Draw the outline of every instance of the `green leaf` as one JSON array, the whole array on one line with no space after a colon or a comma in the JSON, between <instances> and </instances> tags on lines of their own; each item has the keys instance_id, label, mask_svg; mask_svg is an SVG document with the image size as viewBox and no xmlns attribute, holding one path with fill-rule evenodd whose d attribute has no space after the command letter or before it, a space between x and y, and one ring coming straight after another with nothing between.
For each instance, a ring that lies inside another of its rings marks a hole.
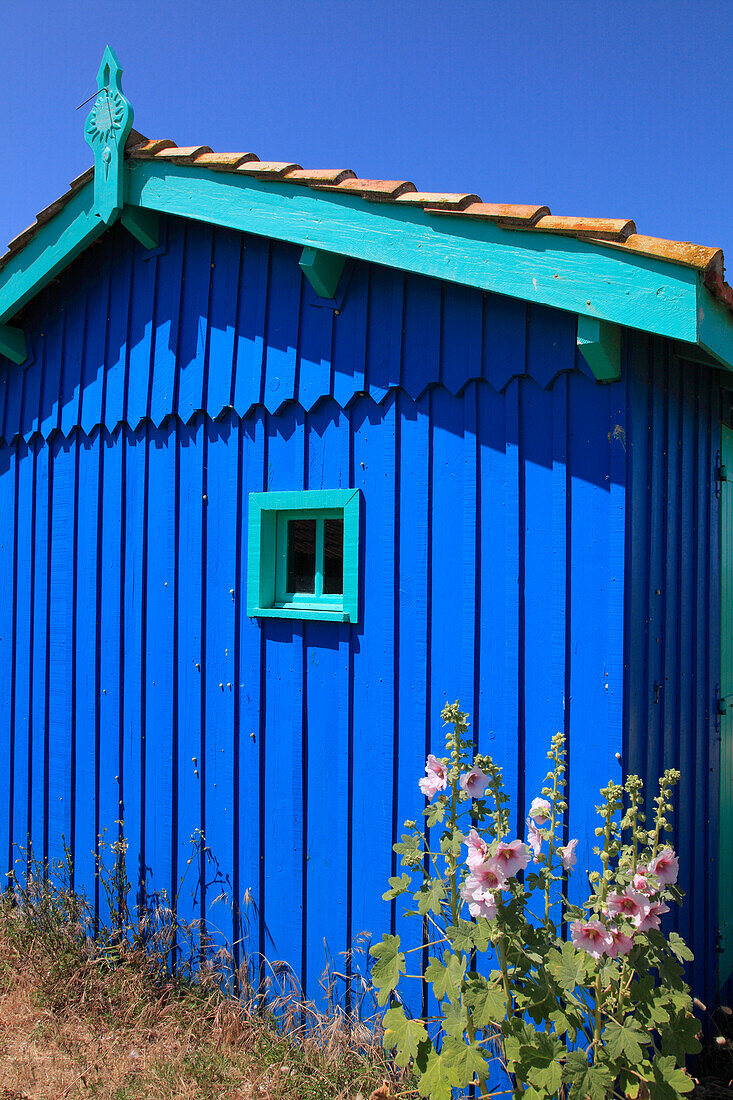
<instances>
[{"instance_id":1,"label":"green leaf","mask_svg":"<svg viewBox=\"0 0 733 1100\"><path fill-rule=\"evenodd\" d=\"M481 975L471 972L467 976L464 992L464 998L471 1010L473 1023L478 1029L493 1023L498 1025L503 1021L506 1015L506 1001L502 986L492 985Z\"/></svg>"},{"instance_id":2,"label":"green leaf","mask_svg":"<svg viewBox=\"0 0 733 1100\"><path fill-rule=\"evenodd\" d=\"M419 913L424 916L429 912L437 914L441 914L441 902L445 899L446 895L445 888L443 882L440 878L433 878L424 883L414 895L414 899L417 903Z\"/></svg>"},{"instance_id":3,"label":"green leaf","mask_svg":"<svg viewBox=\"0 0 733 1100\"><path fill-rule=\"evenodd\" d=\"M546 966L563 990L570 991L585 984L589 969L588 956L574 947L570 941L564 942L560 951L554 949L549 952Z\"/></svg>"},{"instance_id":4,"label":"green leaf","mask_svg":"<svg viewBox=\"0 0 733 1100\"><path fill-rule=\"evenodd\" d=\"M440 845L441 853L445 855L449 854L457 858L461 853L462 846L465 839L464 835L459 829L455 828L452 832L445 832L440 839Z\"/></svg>"},{"instance_id":5,"label":"green leaf","mask_svg":"<svg viewBox=\"0 0 733 1100\"><path fill-rule=\"evenodd\" d=\"M550 1097L555 1097L562 1083L562 1065L557 1061L553 1060L546 1064L529 1068L526 1077L529 1082L536 1090L545 1092Z\"/></svg>"},{"instance_id":6,"label":"green leaf","mask_svg":"<svg viewBox=\"0 0 733 1100\"><path fill-rule=\"evenodd\" d=\"M683 1068L677 1066L676 1059L672 1056L656 1055L653 1062L654 1080L651 1084L650 1092L654 1100L674 1100L692 1091L695 1083Z\"/></svg>"},{"instance_id":7,"label":"green leaf","mask_svg":"<svg viewBox=\"0 0 733 1100\"><path fill-rule=\"evenodd\" d=\"M441 1057L447 1072L453 1075L457 1086L463 1088L470 1084L477 1074L482 1079L486 1074L487 1064L478 1046L474 1043L468 1043L460 1039L447 1035L443 1042Z\"/></svg>"},{"instance_id":8,"label":"green leaf","mask_svg":"<svg viewBox=\"0 0 733 1100\"><path fill-rule=\"evenodd\" d=\"M411 881L411 875L404 873L398 878L393 876L389 878L390 889L383 893L382 898L386 901L390 901L401 895L409 888Z\"/></svg>"},{"instance_id":9,"label":"green leaf","mask_svg":"<svg viewBox=\"0 0 733 1100\"><path fill-rule=\"evenodd\" d=\"M444 1001L440 1004L443 1016L443 1028L446 1033L457 1038L462 1038L466 1032L468 1021L467 1011L461 1004L453 1004L449 1001Z\"/></svg>"},{"instance_id":10,"label":"green leaf","mask_svg":"<svg viewBox=\"0 0 733 1100\"><path fill-rule=\"evenodd\" d=\"M466 966L465 961L461 962L455 954L445 952L443 963L436 957L432 957L425 973L425 979L433 985L433 991L438 1001L442 1000L446 995L453 1004L458 1003L460 996L460 988Z\"/></svg>"},{"instance_id":11,"label":"green leaf","mask_svg":"<svg viewBox=\"0 0 733 1100\"><path fill-rule=\"evenodd\" d=\"M393 844L393 851L397 854L403 857L401 861L403 866L414 866L420 863L422 859L422 843L423 839L421 835L409 833L402 835L401 842Z\"/></svg>"},{"instance_id":12,"label":"green leaf","mask_svg":"<svg viewBox=\"0 0 733 1100\"><path fill-rule=\"evenodd\" d=\"M697 1053L702 1049L698 1037L700 1029L700 1023L691 1013L682 1011L676 1014L671 1020L669 1025L662 1030L661 1046L663 1056L675 1056L678 1061L684 1061L685 1055Z\"/></svg>"},{"instance_id":13,"label":"green leaf","mask_svg":"<svg viewBox=\"0 0 733 1100\"><path fill-rule=\"evenodd\" d=\"M639 1062L643 1055L642 1045L646 1045L649 1041L648 1034L637 1021L627 1016L622 1024L612 1020L605 1026L601 1037L612 1059L617 1060L625 1058L632 1064Z\"/></svg>"},{"instance_id":14,"label":"green leaf","mask_svg":"<svg viewBox=\"0 0 733 1100\"><path fill-rule=\"evenodd\" d=\"M668 943L670 948L676 957L681 962L694 960L694 954L680 935L675 932L670 932L668 939Z\"/></svg>"},{"instance_id":15,"label":"green leaf","mask_svg":"<svg viewBox=\"0 0 733 1100\"><path fill-rule=\"evenodd\" d=\"M420 1096L435 1100L451 1100L453 1085L457 1084L453 1070L444 1063L442 1056L432 1049L427 1059L426 1067L418 1082L418 1091Z\"/></svg>"},{"instance_id":16,"label":"green leaf","mask_svg":"<svg viewBox=\"0 0 733 1100\"><path fill-rule=\"evenodd\" d=\"M404 1067L417 1057L418 1051L421 1044L429 1041L425 1025L421 1019L407 1019L402 1006L397 1006L388 1010L384 1015L383 1021L385 1028L383 1043L385 1050L396 1049L397 1053L395 1059L397 1065Z\"/></svg>"},{"instance_id":17,"label":"green leaf","mask_svg":"<svg viewBox=\"0 0 733 1100\"><path fill-rule=\"evenodd\" d=\"M613 1087L613 1078L609 1068L602 1064L589 1065L586 1054L581 1051L570 1051L567 1056L563 1073L564 1080L574 1087L574 1095L589 1100L605 1100Z\"/></svg>"},{"instance_id":18,"label":"green leaf","mask_svg":"<svg viewBox=\"0 0 733 1100\"><path fill-rule=\"evenodd\" d=\"M447 802L447 800L443 795L435 801L429 804L422 812L426 818L428 826L432 827L437 823L441 823L444 819Z\"/></svg>"},{"instance_id":19,"label":"green leaf","mask_svg":"<svg viewBox=\"0 0 733 1100\"><path fill-rule=\"evenodd\" d=\"M372 983L379 990L378 999L379 1005L384 1005L387 1001L392 990L397 986L400 974L405 974L405 955L399 951L400 937L384 934L381 943L370 948L370 953L375 959L371 972Z\"/></svg>"},{"instance_id":20,"label":"green leaf","mask_svg":"<svg viewBox=\"0 0 733 1100\"><path fill-rule=\"evenodd\" d=\"M489 925L487 920L482 917L476 923L459 918L457 925L451 925L446 928L446 935L455 950L469 952L475 949L481 953L486 952L489 942Z\"/></svg>"}]
</instances>

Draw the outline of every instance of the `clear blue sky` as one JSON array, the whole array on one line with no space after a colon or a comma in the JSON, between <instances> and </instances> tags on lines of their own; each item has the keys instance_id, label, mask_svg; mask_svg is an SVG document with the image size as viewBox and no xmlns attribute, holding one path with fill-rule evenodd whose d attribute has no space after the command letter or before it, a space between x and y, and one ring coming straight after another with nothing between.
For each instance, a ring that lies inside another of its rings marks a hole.
<instances>
[{"instance_id":1,"label":"clear blue sky","mask_svg":"<svg viewBox=\"0 0 733 1100\"><path fill-rule=\"evenodd\" d=\"M307 167L350 167L363 176L410 179L424 190L475 191L486 201L548 204L554 214L632 217L640 232L724 247L733 271L733 239L728 200L733 155L731 95L733 80L733 0L604 0L543 0L207 0L65 0L3 0L0 63L0 250L91 161L82 130L88 108L74 109L93 92L103 45L111 43L124 67L124 88L135 109L135 126L148 136L173 138L178 144L207 144L218 151L254 151L262 159L293 160Z\"/></svg>"}]
</instances>

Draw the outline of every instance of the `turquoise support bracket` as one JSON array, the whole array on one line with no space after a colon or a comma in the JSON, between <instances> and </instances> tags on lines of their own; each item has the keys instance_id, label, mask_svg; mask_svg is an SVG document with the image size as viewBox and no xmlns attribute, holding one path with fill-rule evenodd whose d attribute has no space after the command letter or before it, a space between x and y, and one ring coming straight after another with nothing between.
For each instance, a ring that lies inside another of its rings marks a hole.
<instances>
[{"instance_id":1,"label":"turquoise support bracket","mask_svg":"<svg viewBox=\"0 0 733 1100\"><path fill-rule=\"evenodd\" d=\"M608 383L621 380L621 332L618 326L587 315L579 315L577 327L577 346L598 382Z\"/></svg>"},{"instance_id":2,"label":"turquoise support bracket","mask_svg":"<svg viewBox=\"0 0 733 1100\"><path fill-rule=\"evenodd\" d=\"M95 212L105 225L110 225L121 212L124 204L124 147L133 123L133 108L122 92L121 79L123 71L113 50L108 45L104 52L97 77L98 94L85 123L85 139L93 151L95 163L94 178L94 198Z\"/></svg>"},{"instance_id":3,"label":"turquoise support bracket","mask_svg":"<svg viewBox=\"0 0 733 1100\"><path fill-rule=\"evenodd\" d=\"M18 365L22 364L27 359L27 348L26 339L24 331L16 327L4 325L0 325L0 353Z\"/></svg>"},{"instance_id":4,"label":"turquoise support bracket","mask_svg":"<svg viewBox=\"0 0 733 1100\"><path fill-rule=\"evenodd\" d=\"M157 247L159 243L159 217L155 212L127 205L122 208L121 223L141 245L147 249L151 249Z\"/></svg>"},{"instance_id":5,"label":"turquoise support bracket","mask_svg":"<svg viewBox=\"0 0 733 1100\"><path fill-rule=\"evenodd\" d=\"M305 247L298 263L313 289L321 297L327 299L334 298L345 264L346 257L311 247Z\"/></svg>"}]
</instances>

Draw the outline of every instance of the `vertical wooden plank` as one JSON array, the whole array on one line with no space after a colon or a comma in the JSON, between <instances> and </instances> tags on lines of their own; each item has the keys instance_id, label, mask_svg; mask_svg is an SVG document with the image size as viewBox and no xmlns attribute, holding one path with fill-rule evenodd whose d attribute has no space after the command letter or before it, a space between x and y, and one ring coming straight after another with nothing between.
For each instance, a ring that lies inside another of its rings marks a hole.
<instances>
[{"instance_id":1,"label":"vertical wooden plank","mask_svg":"<svg viewBox=\"0 0 733 1100\"><path fill-rule=\"evenodd\" d=\"M267 304L267 325L262 400L269 412L274 412L285 402L294 398L296 391L296 372L302 273L298 263L298 252L292 245L276 242L272 247Z\"/></svg>"},{"instance_id":2,"label":"vertical wooden plank","mask_svg":"<svg viewBox=\"0 0 733 1100\"><path fill-rule=\"evenodd\" d=\"M86 291L86 323L80 368L81 378L78 421L86 435L89 436L93 428L102 422L105 361L106 333L109 311L111 273L109 251L98 262L100 270L89 273Z\"/></svg>"},{"instance_id":3,"label":"vertical wooden plank","mask_svg":"<svg viewBox=\"0 0 733 1100\"><path fill-rule=\"evenodd\" d=\"M104 844L101 860L107 873L111 872L114 859L108 848L117 838L119 829L118 821L123 817L122 792L122 774L123 760L121 750L124 730L123 700L124 696L123 663L124 619L123 588L124 551L123 532L125 489L123 478L123 459L127 443L125 431L120 428L112 435L103 430L99 445L104 449L101 516L101 541L99 567L100 648L99 653L99 759L98 828ZM108 917L103 891L100 900L100 924Z\"/></svg>"},{"instance_id":4,"label":"vertical wooden plank","mask_svg":"<svg viewBox=\"0 0 733 1100\"><path fill-rule=\"evenodd\" d=\"M333 346L333 396L343 409L354 395L364 390L369 281L368 267L363 264L356 264L338 315L334 315Z\"/></svg>"},{"instance_id":5,"label":"vertical wooden plank","mask_svg":"<svg viewBox=\"0 0 733 1100\"><path fill-rule=\"evenodd\" d=\"M125 448L124 485L124 569L123 598L124 634L121 642L124 655L124 718L122 748L122 827L128 843L127 870L131 886L130 906L143 904L145 882L143 820L144 747L142 721L142 691L141 672L143 661L143 595L145 586L144 565L144 536L146 465L146 429L142 427L135 431L126 427L119 439Z\"/></svg>"},{"instance_id":6,"label":"vertical wooden plank","mask_svg":"<svg viewBox=\"0 0 733 1100\"><path fill-rule=\"evenodd\" d=\"M149 890L158 897L172 899L174 892L171 863L173 842L172 829L173 754L174 624L175 567L175 423L169 419L161 428L149 425L147 437L148 460L147 555L147 572L144 579L146 599L145 636L143 640L146 656L144 668L145 681L145 855L149 876Z\"/></svg>"},{"instance_id":7,"label":"vertical wooden plank","mask_svg":"<svg viewBox=\"0 0 733 1100\"><path fill-rule=\"evenodd\" d=\"M483 355L482 370L483 376L495 390L503 390L512 378L525 372L526 352L527 304L521 300L486 294L484 298L483 327Z\"/></svg>"},{"instance_id":8,"label":"vertical wooden plank","mask_svg":"<svg viewBox=\"0 0 733 1100\"><path fill-rule=\"evenodd\" d=\"M183 292L182 281L185 233L182 225L169 223L167 238L167 248L154 260L147 263L157 263L157 278L155 304L155 327L153 338L152 362L148 402L150 418L155 426L160 427L165 417L174 411L181 301Z\"/></svg>"},{"instance_id":9,"label":"vertical wooden plank","mask_svg":"<svg viewBox=\"0 0 733 1100\"><path fill-rule=\"evenodd\" d=\"M615 755L621 752L623 741L617 699L622 690L621 619L623 604L623 574L618 562L623 561L625 506L623 487L611 494L612 451L623 444L612 436L613 387L600 387L577 372L569 376L569 457L571 481L570 554L571 567L570 590L572 637L570 677L569 836L579 838L577 872L570 882L569 895L576 903L585 892L584 871L596 865L591 853L599 790L611 779L621 779L621 769ZM586 749L591 738L595 750L591 753ZM617 425L623 435L625 422Z\"/></svg>"},{"instance_id":10,"label":"vertical wooden plank","mask_svg":"<svg viewBox=\"0 0 733 1100\"><path fill-rule=\"evenodd\" d=\"M38 430L38 418L45 350L45 327L47 319L48 294L43 292L33 303L32 319L25 329L28 342L28 358L22 367L25 377L23 383L23 403L20 426L20 430L27 440ZM3 418L0 413L0 424Z\"/></svg>"},{"instance_id":11,"label":"vertical wooden plank","mask_svg":"<svg viewBox=\"0 0 733 1100\"><path fill-rule=\"evenodd\" d=\"M179 520L178 559L178 784L177 797L178 819L178 854L177 911L180 918L189 921L201 917L202 862L196 853L204 823L202 813L202 744L201 731L202 665L203 660L201 630L203 480L204 476L204 420L199 414L189 426L178 425L180 451L178 493Z\"/></svg>"},{"instance_id":12,"label":"vertical wooden plank","mask_svg":"<svg viewBox=\"0 0 733 1100\"><path fill-rule=\"evenodd\" d=\"M16 863L16 871L24 869L27 858L30 823L30 736L28 712L30 689L32 553L33 454L20 436L14 445L16 470L15 563L13 646L14 652L12 686L14 695L13 714L13 727L10 733L13 749L13 774L10 780L13 792L13 858Z\"/></svg>"},{"instance_id":13,"label":"vertical wooden plank","mask_svg":"<svg viewBox=\"0 0 733 1100\"><path fill-rule=\"evenodd\" d=\"M77 480L76 529L74 533L75 575L74 593L75 607L75 628L73 640L73 721L74 767L74 832L75 886L88 898L94 901L97 845L97 655L97 554L100 438L98 429L91 439L82 433L77 433Z\"/></svg>"},{"instance_id":14,"label":"vertical wooden plank","mask_svg":"<svg viewBox=\"0 0 733 1100\"><path fill-rule=\"evenodd\" d=\"M129 233L125 235L125 239L119 241L111 263L109 311L107 322L106 374L105 385L104 422L109 432L113 432L117 424L124 419L126 404L126 386L131 315L131 302L133 269L133 249Z\"/></svg>"},{"instance_id":15,"label":"vertical wooden plank","mask_svg":"<svg viewBox=\"0 0 733 1100\"><path fill-rule=\"evenodd\" d=\"M49 446L36 434L32 440L34 455L35 512L33 565L32 650L31 700L32 706L31 738L32 770L31 835L35 858L40 859L43 855L44 819L44 786L46 743L47 636L49 541Z\"/></svg>"},{"instance_id":16,"label":"vertical wooden plank","mask_svg":"<svg viewBox=\"0 0 733 1100\"><path fill-rule=\"evenodd\" d=\"M206 666L206 698L205 743L203 747L206 806L206 841L210 852L206 883L206 916L214 931L215 946L231 944L234 938L233 910L234 902L233 868L235 819L234 778L234 635L236 568L236 506L238 447L238 425L236 415L226 414L221 421L206 420L208 437L206 523L206 643L204 655Z\"/></svg>"},{"instance_id":17,"label":"vertical wooden plank","mask_svg":"<svg viewBox=\"0 0 733 1100\"><path fill-rule=\"evenodd\" d=\"M255 970L265 945L260 943L260 917L263 898L260 893L260 876L265 870L259 856L264 839L261 817L260 790L265 781L260 772L260 750L264 751L265 739L260 732L264 727L264 703L262 657L262 638L260 621L246 616L248 503L250 492L262 492L265 486L266 440L265 410L240 421L239 479L241 502L241 521L238 525L239 555L235 612L239 626L237 655L235 732L239 738L238 752L235 758L235 795L238 802L236 872L238 876L236 894L239 907L242 954L249 957Z\"/></svg>"},{"instance_id":18,"label":"vertical wooden plank","mask_svg":"<svg viewBox=\"0 0 733 1100\"><path fill-rule=\"evenodd\" d=\"M3 516L12 518L12 522L5 523L0 531L0 721L7 734L0 738L0 774L11 777L11 747L9 734L11 729L12 687L13 619L14 593L15 466L12 449L5 445L0 450L0 508ZM4 876L12 867L10 848L11 842L11 801L12 782L0 783L0 874Z\"/></svg>"},{"instance_id":19,"label":"vertical wooden plank","mask_svg":"<svg viewBox=\"0 0 733 1100\"><path fill-rule=\"evenodd\" d=\"M298 353L298 388L297 399L304 409L310 410L320 398L329 394L331 387L332 355L332 341L334 322L334 310L308 301L307 295L303 294L301 298L301 310Z\"/></svg>"},{"instance_id":20,"label":"vertical wooden plank","mask_svg":"<svg viewBox=\"0 0 733 1100\"><path fill-rule=\"evenodd\" d=\"M374 265L369 271L369 296L366 373L368 390L373 399L380 402L391 387L400 385L401 367L405 278L404 273Z\"/></svg>"},{"instance_id":21,"label":"vertical wooden plank","mask_svg":"<svg viewBox=\"0 0 733 1100\"><path fill-rule=\"evenodd\" d=\"M680 605L679 596L680 574L680 528L681 524L680 501L680 464L681 436L680 413L680 375L679 360L670 354L667 365L666 409L666 484L664 488L666 524L664 554L664 600L665 614L663 644L664 676L662 696L662 714L660 752L660 775L666 768L677 767L679 763L678 743L680 698Z\"/></svg>"},{"instance_id":22,"label":"vertical wooden plank","mask_svg":"<svg viewBox=\"0 0 733 1100\"><path fill-rule=\"evenodd\" d=\"M241 281L237 317L236 340L236 369L233 404L240 416L245 416L252 406L260 402L265 352L265 336L270 259L270 242L261 238L245 236L242 260Z\"/></svg>"},{"instance_id":23,"label":"vertical wooden plank","mask_svg":"<svg viewBox=\"0 0 733 1100\"><path fill-rule=\"evenodd\" d=\"M664 693L665 566L664 559L667 521L664 499L666 487L666 460L668 444L665 409L667 379L665 349L659 341L652 341L650 349L650 391L651 443L650 495L649 506L651 519L649 533L649 584L647 596L649 625L648 648L648 672L647 697L649 705L645 765L647 788L659 777L662 764L663 701ZM651 810L653 791L647 790L647 812Z\"/></svg>"},{"instance_id":24,"label":"vertical wooden plank","mask_svg":"<svg viewBox=\"0 0 733 1100\"><path fill-rule=\"evenodd\" d=\"M327 962L326 950L338 970L342 969L338 954L347 948L348 852L348 829L334 829L334 821L348 821L349 650L350 624L308 621L304 624L305 644L305 716L304 733L305 755L305 839L302 868L304 892L304 980L306 996L326 1007L319 981ZM306 420L308 467L307 488L312 490L348 487L349 479L350 437L348 417L333 400L322 401Z\"/></svg>"},{"instance_id":25,"label":"vertical wooden plank","mask_svg":"<svg viewBox=\"0 0 733 1100\"><path fill-rule=\"evenodd\" d=\"M455 284L445 284L443 290L441 382L453 394L457 394L470 379L481 378L482 362L483 308L483 294L477 290Z\"/></svg>"},{"instance_id":26,"label":"vertical wooden plank","mask_svg":"<svg viewBox=\"0 0 733 1100\"><path fill-rule=\"evenodd\" d=\"M405 297L402 351L401 385L412 398L416 399L428 384L440 381L442 294L442 283L438 280L407 275L405 286Z\"/></svg>"},{"instance_id":27,"label":"vertical wooden plank","mask_svg":"<svg viewBox=\"0 0 733 1100\"><path fill-rule=\"evenodd\" d=\"M515 378L506 386L505 405L505 452L506 486L505 510L506 516L504 556L506 564L504 575L505 585L504 599L507 611L506 642L506 691L508 702L505 714L507 739L504 761L504 783L515 813L514 820L517 836L525 836L524 771L524 476L522 457L520 429L520 380Z\"/></svg>"},{"instance_id":28,"label":"vertical wooden plank","mask_svg":"<svg viewBox=\"0 0 733 1100\"><path fill-rule=\"evenodd\" d=\"M43 374L41 382L41 393L39 409L39 429L44 438L48 440L51 432L59 425L59 396L61 380L61 371L66 311L60 308L60 294L58 286L51 286L48 291L49 300L47 320L45 326Z\"/></svg>"},{"instance_id":29,"label":"vertical wooden plank","mask_svg":"<svg viewBox=\"0 0 733 1100\"><path fill-rule=\"evenodd\" d=\"M264 953L270 962L283 959L299 975L302 971L302 931L304 919L302 885L304 787L303 772L303 623L297 620L262 620L266 682L270 686L265 698L264 801L261 807L263 826L265 876L263 906L265 930ZM270 417L268 421L268 490L302 488L304 481L304 416L299 407L290 404L280 417Z\"/></svg>"},{"instance_id":30,"label":"vertical wooden plank","mask_svg":"<svg viewBox=\"0 0 733 1100\"><path fill-rule=\"evenodd\" d=\"M208 392L206 396L206 407L212 418L218 417L224 408L231 405L234 385L235 347L235 333L242 247L241 234L218 227L214 236L209 323L210 329L209 346Z\"/></svg>"},{"instance_id":31,"label":"vertical wooden plank","mask_svg":"<svg viewBox=\"0 0 733 1100\"><path fill-rule=\"evenodd\" d=\"M393 763L396 774L396 795L392 827L393 843L401 837L405 820L417 820L424 801L417 782L423 773L426 750L426 708L428 693L428 566L430 519L429 497L430 459L430 393L424 393L417 403L401 392L396 395L396 415L399 419L398 514L398 552L396 559L398 586L395 628L398 641L395 651L397 671L397 725ZM391 907L394 926L407 949L417 947L421 941L420 921L403 915L415 905L410 895L399 897ZM405 991L410 1008L418 1015L422 1008L422 991L419 983L410 982ZM393 856L391 874L400 874L397 857Z\"/></svg>"},{"instance_id":32,"label":"vertical wooden plank","mask_svg":"<svg viewBox=\"0 0 733 1100\"><path fill-rule=\"evenodd\" d=\"M63 858L63 843L71 845L72 837L72 671L73 635L74 511L76 454L76 436L68 440L56 433L51 444L51 457L53 468L52 524L49 611L48 737L47 782L48 790L47 855L51 864Z\"/></svg>"},{"instance_id":33,"label":"vertical wooden plank","mask_svg":"<svg viewBox=\"0 0 733 1100\"><path fill-rule=\"evenodd\" d=\"M553 391L542 389L531 379L520 379L521 427L525 492L524 559L525 588L524 659L525 752L524 799L526 808L539 795L548 769L547 753L553 734L564 730L566 589L565 521L566 509L564 447L555 462L556 447L563 447L565 432L565 410L563 401L556 399ZM558 393L565 393L561 380L557 380Z\"/></svg>"},{"instance_id":34,"label":"vertical wooden plank","mask_svg":"<svg viewBox=\"0 0 733 1100\"><path fill-rule=\"evenodd\" d=\"M706 694L707 704L705 747L707 768L700 775L700 790L706 790L709 804L706 833L695 833L700 842L697 851L696 866L700 868L696 888L704 881L706 885L706 911L704 928L698 925L694 943L698 957L704 956L705 967L693 973L701 973L702 982L696 988L701 986L707 997L717 988L717 946L709 930L715 927L715 916L718 910L718 884L714 869L720 858L719 839L719 790L714 777L720 774L720 743L715 734L720 731L715 714L718 698L721 649L719 603L721 587L720 531L721 515L721 496L715 490L718 473L717 467L720 444L720 430L723 396L720 371L710 371L711 389L708 410L707 497L710 504L710 524L708 534L708 568L707 633L709 638Z\"/></svg>"},{"instance_id":35,"label":"vertical wooden plank","mask_svg":"<svg viewBox=\"0 0 733 1100\"><path fill-rule=\"evenodd\" d=\"M182 294L178 365L178 387L176 410L183 421L187 422L193 413L204 408L207 351L208 341L208 319L213 239L213 230L211 226L188 221L186 231L186 240Z\"/></svg>"},{"instance_id":36,"label":"vertical wooden plank","mask_svg":"<svg viewBox=\"0 0 733 1100\"><path fill-rule=\"evenodd\" d=\"M354 401L349 413L353 438L353 485L361 489L364 499L364 529L359 570L364 579L362 621L352 635L353 681L352 835L351 928L352 939L364 932L379 941L390 919L381 897L391 870L391 850L394 747L394 653L395 448L396 410L395 395L391 393L379 407L368 396Z\"/></svg>"},{"instance_id":37,"label":"vertical wooden plank","mask_svg":"<svg viewBox=\"0 0 733 1100\"><path fill-rule=\"evenodd\" d=\"M66 437L79 422L79 415L82 369L87 323L87 297L78 286L65 307L64 341L62 355L61 383L59 395L60 414L59 427Z\"/></svg>"},{"instance_id":38,"label":"vertical wooden plank","mask_svg":"<svg viewBox=\"0 0 733 1100\"><path fill-rule=\"evenodd\" d=\"M144 248L136 243L133 247L131 286L131 297L129 311L127 387L125 417L128 424L134 430L148 413L148 403L153 351L153 333L156 322L155 313L157 266L158 257L148 257Z\"/></svg>"}]
</instances>

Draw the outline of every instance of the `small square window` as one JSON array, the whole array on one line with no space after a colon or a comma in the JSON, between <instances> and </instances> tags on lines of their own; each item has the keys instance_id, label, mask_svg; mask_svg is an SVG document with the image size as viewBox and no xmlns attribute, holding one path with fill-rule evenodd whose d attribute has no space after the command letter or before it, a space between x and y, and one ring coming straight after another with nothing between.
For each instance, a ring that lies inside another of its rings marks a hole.
<instances>
[{"instance_id":1,"label":"small square window","mask_svg":"<svg viewBox=\"0 0 733 1100\"><path fill-rule=\"evenodd\" d=\"M249 499L248 594L248 614L252 617L263 616L323 619L358 622L359 489L251 493Z\"/></svg>"}]
</instances>

